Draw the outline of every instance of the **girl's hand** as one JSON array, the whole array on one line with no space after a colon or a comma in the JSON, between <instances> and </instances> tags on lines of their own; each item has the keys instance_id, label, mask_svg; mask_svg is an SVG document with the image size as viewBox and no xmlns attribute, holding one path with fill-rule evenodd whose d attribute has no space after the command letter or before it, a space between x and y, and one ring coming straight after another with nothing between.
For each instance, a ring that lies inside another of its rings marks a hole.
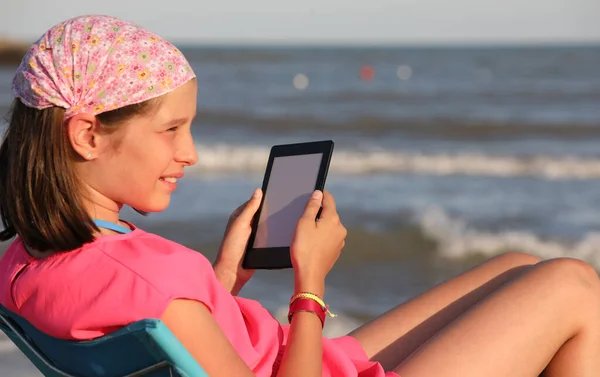
<instances>
[{"instance_id":1,"label":"girl's hand","mask_svg":"<svg viewBox=\"0 0 600 377\"><path fill-rule=\"evenodd\" d=\"M337 260L345 244L347 230L341 222L337 212L334 197L325 189L323 192L315 191L307 204L304 212L297 225L291 248L291 258L295 275L295 291L307 291L322 296L324 291L324 279ZM316 216L321 208L321 213L317 222Z\"/></svg>"},{"instance_id":2,"label":"girl's hand","mask_svg":"<svg viewBox=\"0 0 600 377\"><path fill-rule=\"evenodd\" d=\"M262 196L262 189L256 189L251 199L246 202L236 209L230 216L220 248L217 257L213 266L218 280L230 291L232 295L237 295L243 286L254 274L255 270L247 270L242 267L242 263L246 248L251 232L251 226L252 220L260 205Z\"/></svg>"}]
</instances>

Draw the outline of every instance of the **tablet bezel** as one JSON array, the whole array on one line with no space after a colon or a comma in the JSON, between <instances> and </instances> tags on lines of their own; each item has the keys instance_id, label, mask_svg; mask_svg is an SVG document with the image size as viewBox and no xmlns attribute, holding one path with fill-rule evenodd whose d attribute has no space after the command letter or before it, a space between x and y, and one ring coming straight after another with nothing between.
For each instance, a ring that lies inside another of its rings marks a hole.
<instances>
[{"instance_id":1,"label":"tablet bezel","mask_svg":"<svg viewBox=\"0 0 600 377\"><path fill-rule=\"evenodd\" d=\"M329 168L331 157L333 152L334 144L332 140L319 141L280 145L273 146L271 149L262 185L263 196L261 200L261 204L252 221L252 231L247 244L244 258L241 266L246 269L277 269L292 268L290 253L290 247L252 248L255 239L259 220L268 189L268 185L274 161L276 157L283 157L322 153L323 155L315 184L315 190L323 190Z\"/></svg>"}]
</instances>

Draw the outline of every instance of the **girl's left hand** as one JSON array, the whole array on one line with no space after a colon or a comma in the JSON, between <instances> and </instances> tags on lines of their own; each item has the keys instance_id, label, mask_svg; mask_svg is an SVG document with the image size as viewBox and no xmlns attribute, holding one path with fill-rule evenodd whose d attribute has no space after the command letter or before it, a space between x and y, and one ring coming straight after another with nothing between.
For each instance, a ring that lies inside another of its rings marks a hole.
<instances>
[{"instance_id":1,"label":"girl's left hand","mask_svg":"<svg viewBox=\"0 0 600 377\"><path fill-rule=\"evenodd\" d=\"M217 257L213 266L218 280L230 291L232 295L237 295L243 286L254 274L255 270L247 270L242 267L242 262L251 232L251 226L252 220L261 203L262 193L262 189L256 189L251 199L246 202L236 209L230 216L225 232L224 238L221 244Z\"/></svg>"}]
</instances>

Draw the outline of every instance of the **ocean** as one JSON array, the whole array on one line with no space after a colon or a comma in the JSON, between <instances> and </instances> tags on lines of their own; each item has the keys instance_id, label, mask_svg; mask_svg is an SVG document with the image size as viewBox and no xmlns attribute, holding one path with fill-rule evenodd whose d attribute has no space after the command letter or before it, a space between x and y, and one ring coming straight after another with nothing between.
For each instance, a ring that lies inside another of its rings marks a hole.
<instances>
[{"instance_id":1,"label":"ocean","mask_svg":"<svg viewBox=\"0 0 600 377\"><path fill-rule=\"evenodd\" d=\"M545 258L568 256L580 258L600 268L600 46L592 47L244 47L181 47L199 76L198 117L192 126L200 161L188 171L166 212L143 217L127 210L123 217L146 229L193 247L213 259L229 214L261 184L270 147L275 144L330 139L336 143L326 187L336 197L339 213L349 232L344 253L328 277L326 298L337 318L329 320L325 330L329 336L341 335L397 304L487 258L508 251L523 251ZM241 294L259 300L283 322L293 283L291 270L258 272ZM0 68L0 112L5 113L11 100L10 87L14 66ZM8 344L0 343L2 358L16 362L2 351L18 354ZM13 370L30 373L22 363ZM2 370L9 361L0 360Z\"/></svg>"}]
</instances>

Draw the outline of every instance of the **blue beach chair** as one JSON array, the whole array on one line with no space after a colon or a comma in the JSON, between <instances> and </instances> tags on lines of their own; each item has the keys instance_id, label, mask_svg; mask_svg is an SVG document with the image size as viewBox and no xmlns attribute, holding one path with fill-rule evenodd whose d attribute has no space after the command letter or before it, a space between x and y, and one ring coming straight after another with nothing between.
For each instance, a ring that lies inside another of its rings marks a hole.
<instances>
[{"instance_id":1,"label":"blue beach chair","mask_svg":"<svg viewBox=\"0 0 600 377\"><path fill-rule=\"evenodd\" d=\"M209 377L202 368L161 321L154 319L141 320L104 337L89 341L69 341L53 338L35 329L29 322L0 305L0 327L6 334L45 376L58 377L135 377L139 376L156 377Z\"/></svg>"}]
</instances>

